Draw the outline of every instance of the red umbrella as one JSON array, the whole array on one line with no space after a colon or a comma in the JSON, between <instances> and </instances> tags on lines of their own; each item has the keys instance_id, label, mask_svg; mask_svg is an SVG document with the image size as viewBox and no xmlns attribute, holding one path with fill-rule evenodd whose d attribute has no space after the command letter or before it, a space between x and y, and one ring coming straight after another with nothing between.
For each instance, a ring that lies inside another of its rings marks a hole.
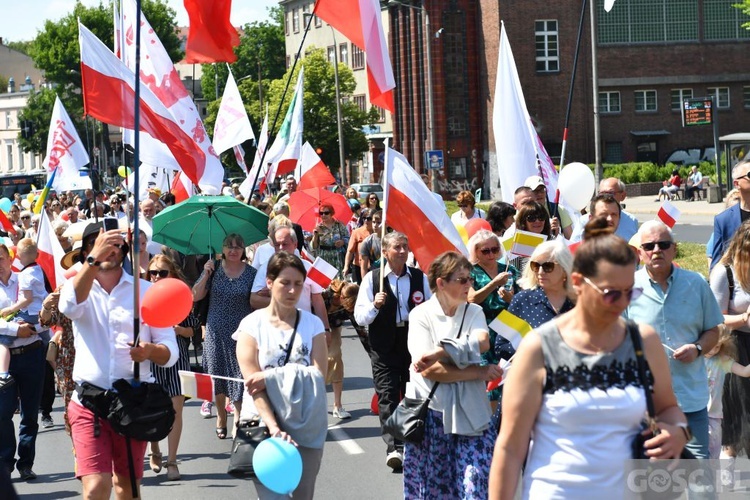
<instances>
[{"instance_id":1,"label":"red umbrella","mask_svg":"<svg viewBox=\"0 0 750 500\"><path fill-rule=\"evenodd\" d=\"M312 231L320 220L319 211L320 206L324 204L329 205L334 209L334 218L340 221L344 224L348 223L352 216L352 212L347 201L344 196L330 191L324 188L314 188L296 191L289 197L288 202L290 209L290 219L294 222L299 224L307 231Z\"/></svg>"}]
</instances>

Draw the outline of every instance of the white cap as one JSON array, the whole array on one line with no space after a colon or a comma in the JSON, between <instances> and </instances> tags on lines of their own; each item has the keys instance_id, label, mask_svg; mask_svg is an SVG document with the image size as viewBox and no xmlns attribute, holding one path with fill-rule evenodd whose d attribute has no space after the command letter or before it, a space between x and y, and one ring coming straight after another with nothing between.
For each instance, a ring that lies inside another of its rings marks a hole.
<instances>
[{"instance_id":1,"label":"white cap","mask_svg":"<svg viewBox=\"0 0 750 500\"><path fill-rule=\"evenodd\" d=\"M533 190L537 189L540 186L544 186L544 182L542 178L541 177L537 175L532 175L534 176L529 176L525 181L524 185L529 188Z\"/></svg>"}]
</instances>

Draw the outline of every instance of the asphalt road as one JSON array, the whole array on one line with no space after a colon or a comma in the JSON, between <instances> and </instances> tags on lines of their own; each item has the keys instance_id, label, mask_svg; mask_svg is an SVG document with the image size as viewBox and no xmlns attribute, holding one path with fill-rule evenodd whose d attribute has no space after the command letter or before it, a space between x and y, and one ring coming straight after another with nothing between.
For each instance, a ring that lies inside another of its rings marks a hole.
<instances>
[{"instance_id":1,"label":"asphalt road","mask_svg":"<svg viewBox=\"0 0 750 500\"><path fill-rule=\"evenodd\" d=\"M378 418L370 412L370 403L373 393L369 360L353 330L345 327L343 342L345 373L343 402L346 409L352 413L352 419L340 421L330 415L334 398L329 388L329 431L322 464L316 487L316 499L402 499L402 475L385 466L385 445L380 437ZM203 419L199 414L200 402L189 401L185 407L183 433L178 454L182 479L174 482L166 481L166 471L154 475L145 462L142 498L178 498L185 500L213 498L245 500L256 497L252 481L234 479L226 473L232 439L218 440L214 435L215 419ZM50 429L41 429L37 441L37 454L34 469L38 476L34 482L21 482L16 471L12 477L14 486L23 499L57 499L81 497L81 484L73 475L74 466L71 442L62 425L62 399L58 396L55 402L54 420L57 425ZM161 445L162 452L166 452L166 440Z\"/></svg>"}]
</instances>

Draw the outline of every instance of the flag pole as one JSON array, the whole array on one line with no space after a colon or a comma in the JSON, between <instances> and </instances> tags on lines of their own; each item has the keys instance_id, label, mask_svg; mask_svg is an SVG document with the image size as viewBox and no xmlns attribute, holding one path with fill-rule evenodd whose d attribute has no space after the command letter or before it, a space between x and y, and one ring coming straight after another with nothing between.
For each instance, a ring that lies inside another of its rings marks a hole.
<instances>
[{"instance_id":1,"label":"flag pole","mask_svg":"<svg viewBox=\"0 0 750 500\"><path fill-rule=\"evenodd\" d=\"M386 234L387 212L389 197L389 173L390 147L390 142L389 138L385 138L385 154L384 158L383 183L384 194L383 195L383 202L381 232L381 246L380 269L380 277L379 290L383 292L385 259L382 255L384 238Z\"/></svg>"},{"instance_id":2,"label":"flag pole","mask_svg":"<svg viewBox=\"0 0 750 500\"><path fill-rule=\"evenodd\" d=\"M134 113L134 177L133 208L134 212L138 208L139 186L139 158L140 136L139 132L140 118L140 54L141 32L141 0L136 0L135 64ZM140 258L139 217L134 213L133 235L131 239L132 256L131 260L133 269L134 283L133 291L134 295L133 302L133 347L137 347L140 333L140 309L139 305L140 293ZM134 362L133 375L135 385L140 382L139 362Z\"/></svg>"},{"instance_id":3,"label":"flag pole","mask_svg":"<svg viewBox=\"0 0 750 500\"><path fill-rule=\"evenodd\" d=\"M569 125L573 96L575 79L576 79L577 68L583 31L587 4L587 0L583 0L581 10L575 50L570 84L565 118L563 135L560 162L560 169L563 169L569 129Z\"/></svg>"},{"instance_id":4,"label":"flag pole","mask_svg":"<svg viewBox=\"0 0 750 500\"><path fill-rule=\"evenodd\" d=\"M276 112L274 118L272 125L269 130L269 135L276 127L283 105L284 100L289 88L291 82L293 78L295 68L300 58L306 37L311 27L313 18L314 18L318 3L316 1L313 8L313 11L308 18L303 35L290 72ZM258 182L259 175L264 164L266 154L269 148L267 146L263 152L259 163L259 167L254 179L250 193L252 194L245 202L249 204ZM269 192L270 190L270 186L268 186Z\"/></svg>"}]
</instances>

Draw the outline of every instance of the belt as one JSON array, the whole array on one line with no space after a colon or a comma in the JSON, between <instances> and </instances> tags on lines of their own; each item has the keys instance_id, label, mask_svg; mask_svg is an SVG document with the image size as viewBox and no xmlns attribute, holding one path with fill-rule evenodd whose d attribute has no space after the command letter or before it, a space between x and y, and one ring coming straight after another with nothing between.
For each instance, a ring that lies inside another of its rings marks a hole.
<instances>
[{"instance_id":1,"label":"belt","mask_svg":"<svg viewBox=\"0 0 750 500\"><path fill-rule=\"evenodd\" d=\"M38 340L30 344L23 346L9 349L11 355L19 355L40 348L43 344L43 340Z\"/></svg>"},{"instance_id":2,"label":"belt","mask_svg":"<svg viewBox=\"0 0 750 500\"><path fill-rule=\"evenodd\" d=\"M336 248L335 245L319 245L319 248L322 250L337 250L337 246Z\"/></svg>"},{"instance_id":3,"label":"belt","mask_svg":"<svg viewBox=\"0 0 750 500\"><path fill-rule=\"evenodd\" d=\"M396 325L397 328L401 328L408 327L409 323L408 321L400 321L402 322L397 322Z\"/></svg>"}]
</instances>

